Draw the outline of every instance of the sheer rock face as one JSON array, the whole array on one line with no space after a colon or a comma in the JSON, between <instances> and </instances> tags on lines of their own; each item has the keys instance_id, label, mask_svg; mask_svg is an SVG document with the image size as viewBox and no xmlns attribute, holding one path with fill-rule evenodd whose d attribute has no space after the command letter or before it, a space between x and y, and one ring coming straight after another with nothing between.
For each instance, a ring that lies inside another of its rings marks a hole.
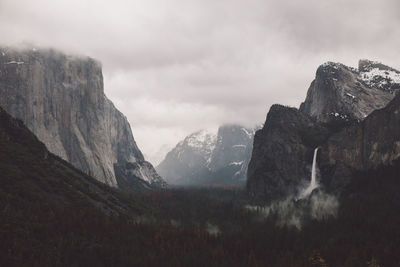
<instances>
[{"instance_id":1,"label":"sheer rock face","mask_svg":"<svg viewBox=\"0 0 400 267\"><path fill-rule=\"evenodd\" d=\"M13 117L0 107L0 167L1 171L0 178L2 185L1 191L2 199L18 199L16 208L20 208L25 202L29 202L35 199L35 205L39 204L48 207L73 207L81 209L91 209L95 208L107 215L120 216L118 215L129 216L137 213L128 205L124 201L116 191L90 177L57 156L49 152L45 145L26 127L22 121ZM56 190L53 186L57 184ZM14 203L14 201L9 201L9 203Z\"/></svg>"},{"instance_id":2,"label":"sheer rock face","mask_svg":"<svg viewBox=\"0 0 400 267\"><path fill-rule=\"evenodd\" d=\"M237 125L224 125L219 128L216 142L215 147L211 155L209 167L211 171L216 171L229 165L234 164L240 165L247 166L250 156L252 149L252 143L254 136L254 129L247 129L241 126Z\"/></svg>"},{"instance_id":3,"label":"sheer rock face","mask_svg":"<svg viewBox=\"0 0 400 267\"><path fill-rule=\"evenodd\" d=\"M322 177L324 184L334 189L339 189L342 185L347 183L352 171L357 170L365 170L374 169L381 165L385 166L393 164L391 163L400 158L400 95L397 95L385 108L372 112L366 119L361 122L345 128L341 131L332 135L321 147L320 152L320 166L322 173Z\"/></svg>"},{"instance_id":4,"label":"sheer rock face","mask_svg":"<svg viewBox=\"0 0 400 267\"><path fill-rule=\"evenodd\" d=\"M252 196L265 198L269 200L276 199L281 199L290 194L296 194L298 189L310 178L311 168L314 148L325 141L329 133L326 127L317 122L311 117L294 108L287 107L279 105L273 105L270 110L263 128L255 133L252 155L247 174L247 188Z\"/></svg>"},{"instance_id":5,"label":"sheer rock face","mask_svg":"<svg viewBox=\"0 0 400 267\"><path fill-rule=\"evenodd\" d=\"M116 109L112 103L104 94L102 71L100 63L90 58L69 56L53 50L23 50L0 48L0 105L13 116L22 120L27 126L47 147L52 152L98 180L114 187L118 186L113 164L123 164L129 162L144 162L144 159L133 138L130 126L125 116ZM161 177L155 176L154 182L158 183ZM150 184L154 181L150 179ZM147 168L151 168L145 164Z\"/></svg>"},{"instance_id":6,"label":"sheer rock face","mask_svg":"<svg viewBox=\"0 0 400 267\"><path fill-rule=\"evenodd\" d=\"M167 154L165 159L157 166L157 170L169 183L177 185L217 185L228 184L233 185L244 184L246 176L248 163L251 155L254 131L238 125L224 125L219 128L217 134L202 130L189 135Z\"/></svg>"},{"instance_id":7,"label":"sheer rock face","mask_svg":"<svg viewBox=\"0 0 400 267\"><path fill-rule=\"evenodd\" d=\"M388 165L400 157L400 96L396 96L400 86L400 72L382 64L362 59L359 63L359 69L350 68L338 63L326 63L318 68L316 78L311 85L305 101L298 110L277 105L272 106L268 114L264 128L256 133L254 140L253 152L248 171L247 189L251 195L271 200L285 197L289 194L294 194L309 183L313 152L316 147L320 147L317 160L321 171L321 183L329 190L339 192L342 187L350 181L353 170L368 170L381 165Z\"/></svg>"},{"instance_id":8,"label":"sheer rock face","mask_svg":"<svg viewBox=\"0 0 400 267\"><path fill-rule=\"evenodd\" d=\"M351 120L362 120L373 111L384 107L393 99L396 93L400 88L400 72L382 64L366 60L360 60L358 69L351 68L339 63L328 62L320 66L317 71L315 80L311 83L305 102L301 104L300 110L305 113L316 118L320 121L325 122L329 122L331 118L338 117Z\"/></svg>"}]
</instances>

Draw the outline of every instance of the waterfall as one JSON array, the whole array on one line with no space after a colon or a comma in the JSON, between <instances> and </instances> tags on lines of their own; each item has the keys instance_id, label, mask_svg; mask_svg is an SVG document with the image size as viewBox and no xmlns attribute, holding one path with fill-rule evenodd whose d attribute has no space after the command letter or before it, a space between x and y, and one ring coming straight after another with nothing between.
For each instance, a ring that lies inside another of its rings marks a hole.
<instances>
[{"instance_id":1,"label":"waterfall","mask_svg":"<svg viewBox=\"0 0 400 267\"><path fill-rule=\"evenodd\" d=\"M317 180L316 181L317 171L317 155L318 151L319 147L315 148L314 153L312 167L311 176L311 180L310 184L301 194L299 198L301 199L306 197L311 194L313 190L319 186Z\"/></svg>"}]
</instances>

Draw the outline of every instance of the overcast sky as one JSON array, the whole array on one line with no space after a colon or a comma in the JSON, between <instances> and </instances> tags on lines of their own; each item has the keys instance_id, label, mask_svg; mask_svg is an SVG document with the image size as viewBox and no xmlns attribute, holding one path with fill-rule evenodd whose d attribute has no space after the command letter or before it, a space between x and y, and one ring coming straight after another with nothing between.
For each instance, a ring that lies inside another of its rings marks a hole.
<instances>
[{"instance_id":1,"label":"overcast sky","mask_svg":"<svg viewBox=\"0 0 400 267\"><path fill-rule=\"evenodd\" d=\"M141 150L150 161L157 164L169 149L188 134L202 128L215 128L224 123L239 123L248 126L263 122L271 104L280 103L298 107L303 99L319 65L326 61L340 62L356 67L359 58L377 60L400 69L400 1L394 0L171 0L0 0L0 42L7 45L27 42L42 46L51 46L69 52L91 56L102 62L105 81L105 93L127 117L131 124L134 136Z\"/></svg>"}]
</instances>

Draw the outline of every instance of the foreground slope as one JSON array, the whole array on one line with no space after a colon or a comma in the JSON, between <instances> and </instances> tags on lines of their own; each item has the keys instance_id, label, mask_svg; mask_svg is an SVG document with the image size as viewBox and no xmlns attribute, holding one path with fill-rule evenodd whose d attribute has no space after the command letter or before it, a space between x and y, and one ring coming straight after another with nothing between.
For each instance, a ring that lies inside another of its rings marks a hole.
<instances>
[{"instance_id":1,"label":"foreground slope","mask_svg":"<svg viewBox=\"0 0 400 267\"><path fill-rule=\"evenodd\" d=\"M25 126L21 121L13 118L0 107L0 176L1 184L0 193L1 203L10 209L17 206L23 210L27 208L23 205L37 205L46 208L70 208L97 209L106 214L111 214L118 215L131 213L131 209L121 200L115 190L99 182L80 171L65 161L49 152L43 143L38 140Z\"/></svg>"},{"instance_id":2,"label":"foreground slope","mask_svg":"<svg viewBox=\"0 0 400 267\"><path fill-rule=\"evenodd\" d=\"M0 48L0 105L13 116L22 120L27 126L47 147L49 151L69 162L82 171L111 186L144 184L161 186L165 183L157 174L151 164L146 162L133 137L130 126L125 116L115 108L111 101L104 95L103 77L100 63L90 58L67 55L54 50L38 49L24 49ZM116 173L122 174L117 178Z\"/></svg>"},{"instance_id":3,"label":"foreground slope","mask_svg":"<svg viewBox=\"0 0 400 267\"><path fill-rule=\"evenodd\" d=\"M302 230L289 227L278 227L275 217L264 219L262 212L256 215L242 208L246 202L239 190L205 189L156 191L133 195L134 199L124 199L111 188L86 175L58 157L51 154L41 142L18 120L13 119L0 108L0 222L0 266L194 266L325 266L398 266L400 262L398 241L399 235L400 217L398 211L400 207L399 190L400 161L394 161L391 167L379 168L375 171L359 172L345 189L346 193L341 198L337 218L330 217L320 221L312 220L305 222ZM130 207L133 203L148 218L155 216L156 220L147 220L148 224L136 224L130 215L138 213Z\"/></svg>"}]
</instances>

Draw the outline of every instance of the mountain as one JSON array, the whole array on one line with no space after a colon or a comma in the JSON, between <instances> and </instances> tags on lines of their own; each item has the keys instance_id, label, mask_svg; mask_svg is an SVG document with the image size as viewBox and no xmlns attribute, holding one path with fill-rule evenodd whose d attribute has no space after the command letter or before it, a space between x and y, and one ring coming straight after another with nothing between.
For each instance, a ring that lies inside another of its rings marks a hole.
<instances>
[{"instance_id":1,"label":"mountain","mask_svg":"<svg viewBox=\"0 0 400 267\"><path fill-rule=\"evenodd\" d=\"M0 107L0 167L1 171L0 178L2 185L0 192L0 197L3 209L3 218L12 213L26 211L22 215L23 219L30 208L44 210L66 208L88 210L99 210L106 215L129 215L133 210L121 199L119 194L112 188L85 174L57 156L48 151L45 145L19 120L13 118Z\"/></svg>"},{"instance_id":2,"label":"mountain","mask_svg":"<svg viewBox=\"0 0 400 267\"><path fill-rule=\"evenodd\" d=\"M320 168L321 182L326 189L340 193L341 188L350 182L352 176L355 171L366 171L382 165L388 165L399 157L397 140L399 135L397 127L399 119L396 113L398 108L399 96L395 97L400 88L400 72L377 62L362 60L359 63L359 69L354 69L338 63L327 63L320 66L317 71L315 80L311 83L305 102L301 104L300 109L273 105L270 110L263 128L256 133L254 140L254 146L247 177L247 189L251 196L267 199L283 199L288 195L298 194L310 180L311 166L315 148L320 147L317 161Z\"/></svg>"},{"instance_id":3,"label":"mountain","mask_svg":"<svg viewBox=\"0 0 400 267\"><path fill-rule=\"evenodd\" d=\"M254 139L253 150L247 173L247 189L252 196L261 196L270 199L282 199L289 195L297 194L298 189L301 188L305 181L311 175L311 166L314 148L326 140L329 134L329 130L311 117L301 112L298 109L275 104L271 107L263 128L256 132Z\"/></svg>"},{"instance_id":4,"label":"mountain","mask_svg":"<svg viewBox=\"0 0 400 267\"><path fill-rule=\"evenodd\" d=\"M339 189L349 182L349 177L356 171L363 171L374 170L382 166L391 166L394 162L400 158L400 93L384 108L374 111L362 121L345 128L339 132L331 135L321 146L320 161L320 167L324 184L333 189Z\"/></svg>"},{"instance_id":5,"label":"mountain","mask_svg":"<svg viewBox=\"0 0 400 267\"><path fill-rule=\"evenodd\" d=\"M101 64L96 60L85 57L67 55L51 49L24 49L0 48L0 105L9 113L16 118L21 119L34 134L45 144L49 151L69 162L79 169L102 182L114 187L121 187L134 185L143 187L156 186L163 186L164 182L154 169L150 163L146 162L133 137L130 126L125 116L117 110L111 101L105 96Z\"/></svg>"},{"instance_id":6,"label":"mountain","mask_svg":"<svg viewBox=\"0 0 400 267\"><path fill-rule=\"evenodd\" d=\"M254 130L237 125L226 125L219 127L217 134L203 130L193 133L177 144L175 148L168 153L165 158L156 168L159 173L165 178L168 183L176 185L205 185L228 184L243 184L245 180L247 170L247 166L251 155Z\"/></svg>"},{"instance_id":7,"label":"mountain","mask_svg":"<svg viewBox=\"0 0 400 267\"><path fill-rule=\"evenodd\" d=\"M164 178L169 184L182 184L189 183L195 179L197 180L201 179L201 175L204 175L204 172L216 143L216 134L203 130L191 134L175 146L175 148L168 152L165 158L156 168L156 169Z\"/></svg>"},{"instance_id":8,"label":"mountain","mask_svg":"<svg viewBox=\"0 0 400 267\"><path fill-rule=\"evenodd\" d=\"M300 107L300 111L318 119L320 121L326 122L336 117L349 120L362 120L374 110L385 107L389 101L393 99L395 95L400 89L400 72L394 69L377 62L366 60L360 60L358 69L351 68L339 63L328 62L322 65L317 69L316 78L311 84L305 100Z\"/></svg>"}]
</instances>

